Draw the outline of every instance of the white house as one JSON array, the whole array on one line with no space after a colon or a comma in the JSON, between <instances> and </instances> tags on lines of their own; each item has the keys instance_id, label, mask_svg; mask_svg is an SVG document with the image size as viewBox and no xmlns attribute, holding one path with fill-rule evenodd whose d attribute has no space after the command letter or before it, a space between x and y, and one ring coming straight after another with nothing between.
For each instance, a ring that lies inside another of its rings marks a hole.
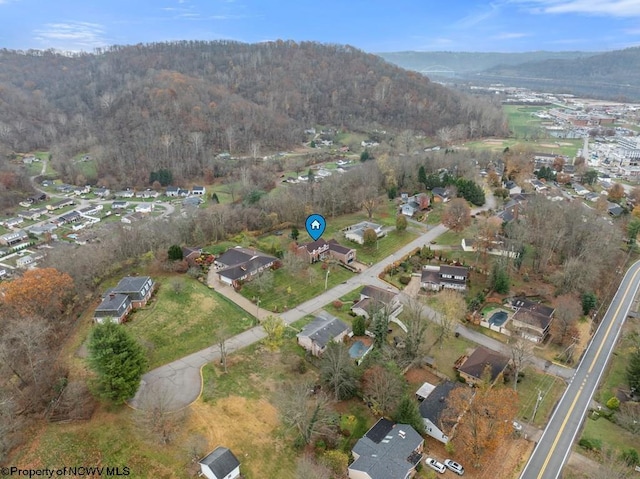
<instances>
[{"instance_id":1,"label":"white house","mask_svg":"<svg viewBox=\"0 0 640 479\"><path fill-rule=\"evenodd\" d=\"M205 457L199 461L202 475L209 479L234 479L240 477L240 463L233 453L226 447L219 446Z\"/></svg>"},{"instance_id":2,"label":"white house","mask_svg":"<svg viewBox=\"0 0 640 479\"><path fill-rule=\"evenodd\" d=\"M445 444L448 443L450 435L456 423L455 418L448 417L445 412L447 409L447 400L451 392L461 384L450 381L445 381L434 387L426 382L421 389L427 394L420 404L419 408L425 427L425 431L428 435ZM428 384L430 388L424 388Z\"/></svg>"},{"instance_id":3,"label":"white house","mask_svg":"<svg viewBox=\"0 0 640 479\"><path fill-rule=\"evenodd\" d=\"M192 190L191 191L191 195L202 196L204 196L206 193L206 188L203 186L193 186Z\"/></svg>"},{"instance_id":4,"label":"white house","mask_svg":"<svg viewBox=\"0 0 640 479\"><path fill-rule=\"evenodd\" d=\"M373 229L379 239L385 235L385 234L381 225L374 223L364 221L348 227L344 230L346 238L355 242L359 244L364 244L364 231L368 229Z\"/></svg>"},{"instance_id":5,"label":"white house","mask_svg":"<svg viewBox=\"0 0 640 479\"><path fill-rule=\"evenodd\" d=\"M154 204L152 203L140 203L135 206L135 212L142 213L150 213L154 208Z\"/></svg>"}]
</instances>

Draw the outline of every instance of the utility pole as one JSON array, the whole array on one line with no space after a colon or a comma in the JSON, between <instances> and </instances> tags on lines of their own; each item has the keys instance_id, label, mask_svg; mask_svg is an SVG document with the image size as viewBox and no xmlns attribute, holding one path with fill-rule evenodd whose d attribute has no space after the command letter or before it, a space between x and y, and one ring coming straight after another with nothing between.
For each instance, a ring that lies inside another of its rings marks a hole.
<instances>
[{"instance_id":1,"label":"utility pole","mask_svg":"<svg viewBox=\"0 0 640 479\"><path fill-rule=\"evenodd\" d=\"M256 314L256 318L258 321L258 323L260 323L259 312L260 307L260 303L261 301L259 297L258 297L256 302L257 306Z\"/></svg>"},{"instance_id":2,"label":"utility pole","mask_svg":"<svg viewBox=\"0 0 640 479\"><path fill-rule=\"evenodd\" d=\"M540 403L542 399L543 399L541 390L539 388L538 390L538 394L532 417L532 422L535 421L535 417Z\"/></svg>"},{"instance_id":3,"label":"utility pole","mask_svg":"<svg viewBox=\"0 0 640 479\"><path fill-rule=\"evenodd\" d=\"M325 278L325 291L327 290L328 286L328 278L330 270L330 266L331 265L327 264L327 268Z\"/></svg>"}]
</instances>

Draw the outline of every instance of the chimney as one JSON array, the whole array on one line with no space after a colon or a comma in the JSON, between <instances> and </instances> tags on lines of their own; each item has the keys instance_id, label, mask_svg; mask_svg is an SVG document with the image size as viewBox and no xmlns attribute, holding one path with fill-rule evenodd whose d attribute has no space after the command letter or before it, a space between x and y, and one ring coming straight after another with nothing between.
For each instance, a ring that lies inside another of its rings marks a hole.
<instances>
[{"instance_id":1,"label":"chimney","mask_svg":"<svg viewBox=\"0 0 640 479\"><path fill-rule=\"evenodd\" d=\"M109 295L110 299L114 299L115 297L115 293L110 293Z\"/></svg>"}]
</instances>

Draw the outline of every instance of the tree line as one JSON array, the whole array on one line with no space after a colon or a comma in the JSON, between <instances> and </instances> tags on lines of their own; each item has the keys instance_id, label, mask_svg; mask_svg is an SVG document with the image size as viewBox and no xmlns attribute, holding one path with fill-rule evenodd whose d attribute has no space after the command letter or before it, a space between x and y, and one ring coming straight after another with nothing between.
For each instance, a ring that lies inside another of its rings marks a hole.
<instances>
[{"instance_id":1,"label":"tree line","mask_svg":"<svg viewBox=\"0 0 640 479\"><path fill-rule=\"evenodd\" d=\"M318 125L336 125L354 131L411 129L424 135L479 137L504 133L504 118L498 103L451 91L416 73L405 71L375 56L350 47L314 43L272 42L252 45L226 41L212 42L189 41L105 48L90 54L62 55L54 52L1 50L0 101L0 149L6 153L49 149L56 168L68 182L80 173L78 165L68 160L80 153L91 152L98 163L98 178L107 177L136 184L145 184L151 172L170 168L176 179L199 177L219 152L256 157L263 151L275 151L298 145L304 139L303 129Z\"/></svg>"}]
</instances>

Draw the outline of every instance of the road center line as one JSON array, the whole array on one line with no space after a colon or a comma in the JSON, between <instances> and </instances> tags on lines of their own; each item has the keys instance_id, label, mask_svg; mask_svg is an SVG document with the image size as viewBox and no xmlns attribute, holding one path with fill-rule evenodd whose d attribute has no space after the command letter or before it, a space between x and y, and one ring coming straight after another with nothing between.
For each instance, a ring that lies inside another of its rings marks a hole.
<instances>
[{"instance_id":1,"label":"road center line","mask_svg":"<svg viewBox=\"0 0 640 479\"><path fill-rule=\"evenodd\" d=\"M607 338L608 338L615 322L615 318L617 317L634 282L640 271L640 269L633 274L625 291L615 312L611 318L611 321L601 341L588 370L587 375L591 373L601 353ZM580 388L573 401L567 414L558 431L551 447L546 457L542 467L536 479L541 479L556 448L560 438L573 411L582 393L587 378L585 377Z\"/></svg>"}]
</instances>

